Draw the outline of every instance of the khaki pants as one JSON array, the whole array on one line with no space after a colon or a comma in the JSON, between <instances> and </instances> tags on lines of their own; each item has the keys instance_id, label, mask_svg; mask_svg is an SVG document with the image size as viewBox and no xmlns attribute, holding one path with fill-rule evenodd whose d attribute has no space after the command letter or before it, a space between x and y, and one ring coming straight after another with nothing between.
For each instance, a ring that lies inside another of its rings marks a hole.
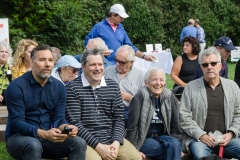
<instances>
[{"instance_id":1,"label":"khaki pants","mask_svg":"<svg viewBox=\"0 0 240 160\"><path fill-rule=\"evenodd\" d=\"M120 146L117 158L117 160L142 160L142 159L138 151L137 150L128 140L124 139L124 145L122 145ZM91 147L87 145L86 156L86 160L102 160L102 159L98 153Z\"/></svg>"}]
</instances>

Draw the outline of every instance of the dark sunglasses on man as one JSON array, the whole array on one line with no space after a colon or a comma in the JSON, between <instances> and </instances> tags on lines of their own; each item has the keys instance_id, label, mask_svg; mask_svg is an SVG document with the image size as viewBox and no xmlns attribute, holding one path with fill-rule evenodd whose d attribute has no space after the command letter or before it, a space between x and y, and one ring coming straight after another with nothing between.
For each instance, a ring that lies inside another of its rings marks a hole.
<instances>
[{"instance_id":1,"label":"dark sunglasses on man","mask_svg":"<svg viewBox=\"0 0 240 160\"><path fill-rule=\"evenodd\" d=\"M120 65L124 65L130 61L125 61L125 62L117 59L115 55L114 60L114 61L119 63Z\"/></svg>"},{"instance_id":2,"label":"dark sunglasses on man","mask_svg":"<svg viewBox=\"0 0 240 160\"><path fill-rule=\"evenodd\" d=\"M202 65L202 67L206 68L210 65L209 64L212 66L216 66L218 62L219 64L220 62L215 61L217 62L204 63L200 64Z\"/></svg>"}]
</instances>

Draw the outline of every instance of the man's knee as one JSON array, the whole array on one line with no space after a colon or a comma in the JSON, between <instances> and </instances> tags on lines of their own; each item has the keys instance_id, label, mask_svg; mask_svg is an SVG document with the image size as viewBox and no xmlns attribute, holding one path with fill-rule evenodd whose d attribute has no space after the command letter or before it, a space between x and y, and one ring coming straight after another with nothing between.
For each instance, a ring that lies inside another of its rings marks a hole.
<instances>
[{"instance_id":1,"label":"man's knee","mask_svg":"<svg viewBox=\"0 0 240 160\"><path fill-rule=\"evenodd\" d=\"M87 145L86 156L86 160L102 160L102 159L98 153L91 147Z\"/></svg>"},{"instance_id":2,"label":"man's knee","mask_svg":"<svg viewBox=\"0 0 240 160\"><path fill-rule=\"evenodd\" d=\"M76 144L76 147L82 150L86 151L87 146L86 143L86 141L82 138L77 136L73 138L73 140Z\"/></svg>"},{"instance_id":3,"label":"man's knee","mask_svg":"<svg viewBox=\"0 0 240 160\"><path fill-rule=\"evenodd\" d=\"M135 147L128 141L125 138L124 140L124 144L125 145L121 146L120 147L117 160L123 160L127 159L132 160L139 160L137 159L141 160L142 159L139 153Z\"/></svg>"}]
</instances>

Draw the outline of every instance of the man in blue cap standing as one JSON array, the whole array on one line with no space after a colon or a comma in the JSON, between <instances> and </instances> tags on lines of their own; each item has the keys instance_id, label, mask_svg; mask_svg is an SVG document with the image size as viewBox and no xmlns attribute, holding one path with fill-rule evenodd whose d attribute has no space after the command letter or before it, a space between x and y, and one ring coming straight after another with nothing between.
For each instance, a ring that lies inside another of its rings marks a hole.
<instances>
[{"instance_id":1,"label":"man in blue cap standing","mask_svg":"<svg viewBox=\"0 0 240 160\"><path fill-rule=\"evenodd\" d=\"M238 49L234 47L233 44L232 40L228 37L223 36L223 37L218 38L215 43L214 45L216 48L220 53L221 57L222 67L220 72L220 76L226 78L228 78L228 69L227 60L228 58L231 54L231 50L235 50ZM198 66L195 73L194 78L197 79L203 76L203 73L200 67L200 65L198 65Z\"/></svg>"}]
</instances>

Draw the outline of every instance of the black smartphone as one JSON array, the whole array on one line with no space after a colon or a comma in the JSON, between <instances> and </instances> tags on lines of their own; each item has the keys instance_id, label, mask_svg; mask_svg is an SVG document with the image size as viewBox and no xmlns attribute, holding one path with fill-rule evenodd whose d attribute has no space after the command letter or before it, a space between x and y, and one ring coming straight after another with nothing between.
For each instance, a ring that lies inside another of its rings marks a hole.
<instances>
[{"instance_id":1,"label":"black smartphone","mask_svg":"<svg viewBox=\"0 0 240 160\"><path fill-rule=\"evenodd\" d=\"M71 132L73 128L69 128L65 127L63 131L62 130L61 134L69 134L69 132Z\"/></svg>"}]
</instances>

